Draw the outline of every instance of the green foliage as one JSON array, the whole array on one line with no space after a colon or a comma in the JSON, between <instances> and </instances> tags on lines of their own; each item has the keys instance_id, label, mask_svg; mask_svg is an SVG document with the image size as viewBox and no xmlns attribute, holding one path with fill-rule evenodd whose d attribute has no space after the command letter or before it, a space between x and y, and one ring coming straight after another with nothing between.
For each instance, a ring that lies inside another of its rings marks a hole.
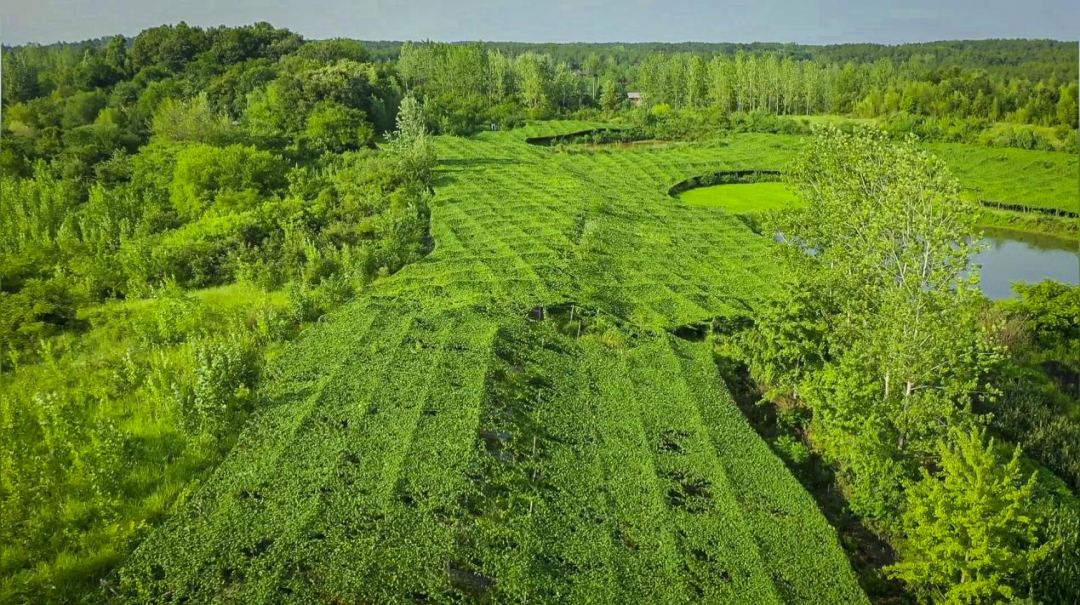
<instances>
[{"instance_id":1,"label":"green foliage","mask_svg":"<svg viewBox=\"0 0 1080 605\"><path fill-rule=\"evenodd\" d=\"M1080 373L1080 287L1047 280L1036 284L1015 284L1014 289L1021 298L1003 303L1006 311L1024 318L1034 339L1034 345L1038 347L1040 360L1052 360L1072 368L1074 372Z\"/></svg>"},{"instance_id":2,"label":"green foliage","mask_svg":"<svg viewBox=\"0 0 1080 605\"><path fill-rule=\"evenodd\" d=\"M309 41L299 48L296 54L306 59L314 60L321 64L333 63L342 60L364 63L370 61L370 54L362 42L353 40L336 38L327 40Z\"/></svg>"},{"instance_id":3,"label":"green foliage","mask_svg":"<svg viewBox=\"0 0 1080 605\"><path fill-rule=\"evenodd\" d=\"M1027 572L1046 557L1051 545L1040 541L1040 530L1044 521L1033 501L1035 475L1025 480L1020 465L1020 452L1017 448L1007 463L996 454L993 438L986 443L979 432L956 433L950 444L940 446L940 470L935 477L924 471L922 480L908 486L908 502L904 517L905 538L901 561L891 568L891 573L907 582L922 594L939 603L973 603L1004 602L1023 597L1023 583Z\"/></svg>"},{"instance_id":4,"label":"green foliage","mask_svg":"<svg viewBox=\"0 0 1080 605\"><path fill-rule=\"evenodd\" d=\"M1068 603L1080 600L1080 587L1075 580L1080 574L1080 505L1074 496L1069 495L1059 499L1060 503L1047 514L1047 521L1044 531L1052 547L1044 562L1036 568L1030 578L1032 599L1042 602L1053 603Z\"/></svg>"},{"instance_id":5,"label":"green foliage","mask_svg":"<svg viewBox=\"0 0 1080 605\"><path fill-rule=\"evenodd\" d=\"M550 55L528 52L515 57L486 49L481 44L407 43L402 46L398 68L406 83L419 93L429 105L432 121L442 133L465 134L486 128L490 122L505 124L507 115L527 113L530 118L542 119L561 111L571 111L594 104L591 96L586 93L585 81L573 74L569 65L553 60Z\"/></svg>"},{"instance_id":6,"label":"green foliage","mask_svg":"<svg viewBox=\"0 0 1080 605\"><path fill-rule=\"evenodd\" d=\"M1016 284L1015 288L1020 298L997 303L1006 316L999 338L1009 347L1012 362L1001 377L1003 395L994 408L994 426L1011 440L1021 445L1028 455L1051 470L1074 490L1080 487L1080 386L1076 379L1080 372L1080 287L1046 281L1038 284Z\"/></svg>"},{"instance_id":7,"label":"green foliage","mask_svg":"<svg viewBox=\"0 0 1080 605\"><path fill-rule=\"evenodd\" d=\"M155 111L151 125L151 131L155 137L163 141L220 144L228 141L230 126L227 119L214 113L205 94L201 94L189 100L164 99Z\"/></svg>"},{"instance_id":8,"label":"green foliage","mask_svg":"<svg viewBox=\"0 0 1080 605\"><path fill-rule=\"evenodd\" d=\"M240 119L248 105L248 96L263 88L278 76L279 64L266 59L252 59L228 67L222 73L211 78L205 88L205 94L215 110L233 119Z\"/></svg>"},{"instance_id":9,"label":"green foliage","mask_svg":"<svg viewBox=\"0 0 1080 605\"><path fill-rule=\"evenodd\" d=\"M623 100L618 82L613 78L606 78L602 85L602 92L600 98L600 106L605 110L610 112L615 110L621 105Z\"/></svg>"},{"instance_id":10,"label":"green foliage","mask_svg":"<svg viewBox=\"0 0 1080 605\"><path fill-rule=\"evenodd\" d=\"M246 117L249 124L258 131L277 130L294 136L303 132L309 117L318 104L333 103L363 112L380 132L388 130L393 121L393 112L400 95L396 82L392 76L379 66L347 60L340 60L335 63L321 65L304 62L284 70L265 89L250 96Z\"/></svg>"},{"instance_id":11,"label":"green foliage","mask_svg":"<svg viewBox=\"0 0 1080 605\"><path fill-rule=\"evenodd\" d=\"M961 420L971 393L980 389L982 375L996 359L984 330L979 329L972 278L965 275L973 230L973 214L958 198L958 187L941 161L917 149L913 143L893 145L879 132L868 131L850 134L828 129L805 148L787 175L806 200L806 207L780 215L775 226L792 245L783 247L788 262L827 323L828 358L839 362L839 373L823 375L815 411L820 426L857 434L867 430L867 422L883 427L867 434L892 434L898 450L933 451L944 427ZM850 383L864 375L862 386Z\"/></svg>"},{"instance_id":12,"label":"green foliage","mask_svg":"<svg viewBox=\"0 0 1080 605\"><path fill-rule=\"evenodd\" d=\"M129 55L133 72L137 73L147 68L159 67L172 71L180 71L200 53L209 49L209 42L205 31L200 28L193 28L182 22L175 26L165 25L145 30L135 38Z\"/></svg>"},{"instance_id":13,"label":"green foliage","mask_svg":"<svg viewBox=\"0 0 1080 605\"><path fill-rule=\"evenodd\" d=\"M374 138L374 129L367 120L363 111L349 108L333 102L325 102L316 106L308 118L307 126L302 137L315 153L340 153L365 147L371 144Z\"/></svg>"},{"instance_id":14,"label":"green foliage","mask_svg":"<svg viewBox=\"0 0 1080 605\"><path fill-rule=\"evenodd\" d=\"M215 209L221 212L243 210L253 207L264 197L284 184L285 163L271 153L251 146L233 145L222 148L201 144L186 147L177 154L175 171L170 188L170 200L181 216L193 218L210 209Z\"/></svg>"},{"instance_id":15,"label":"green foliage","mask_svg":"<svg viewBox=\"0 0 1080 605\"><path fill-rule=\"evenodd\" d=\"M407 96L402 102L397 118L397 126L391 141L391 150L400 157L407 174L417 182L426 184L430 181L436 158L434 145L427 133L423 107L415 97Z\"/></svg>"},{"instance_id":16,"label":"green foliage","mask_svg":"<svg viewBox=\"0 0 1080 605\"><path fill-rule=\"evenodd\" d=\"M17 253L34 246L47 248L54 244L65 222L78 201L78 191L72 182L57 178L40 163L35 168L34 178L28 179L13 178L6 175L0 181L0 189L3 193L4 202L0 207L0 249L7 253Z\"/></svg>"},{"instance_id":17,"label":"green foliage","mask_svg":"<svg viewBox=\"0 0 1080 605\"><path fill-rule=\"evenodd\" d=\"M64 102L61 124L64 129L71 129L93 123L99 112L106 107L107 97L103 92L97 91L80 92L73 95Z\"/></svg>"},{"instance_id":18,"label":"green foliage","mask_svg":"<svg viewBox=\"0 0 1080 605\"><path fill-rule=\"evenodd\" d=\"M951 427L963 427L979 422L970 410L977 397L993 390L988 374L1000 364L1001 354L981 316L975 278L968 270L975 215L959 196L959 188L941 160L919 149L913 141L894 145L882 131L855 129L849 133L829 127L804 146L785 174L790 184L799 192L804 204L767 218L763 231L782 233L785 243L777 249L791 275L774 301L754 315L755 325L738 336L736 351L749 365L754 376L777 395L790 397L813 410L812 436L827 460L837 465L851 510L870 522L876 530L896 536L905 530L896 521L903 502L903 484L914 477L920 461L933 459Z\"/></svg>"},{"instance_id":19,"label":"green foliage","mask_svg":"<svg viewBox=\"0 0 1080 605\"><path fill-rule=\"evenodd\" d=\"M1007 438L1023 447L1026 454L1043 465L1074 489L1080 487L1080 421L1074 416L1070 418L1070 408L1076 406L1076 397L1063 394L1052 381L1036 371L1029 371L1004 381L1001 386L1002 396L994 408L994 428Z\"/></svg>"},{"instance_id":20,"label":"green foliage","mask_svg":"<svg viewBox=\"0 0 1080 605\"><path fill-rule=\"evenodd\" d=\"M185 502L195 481L220 460L255 402L252 395L267 347L290 333L270 326L290 323L283 310L264 294L237 300L235 305L213 304L182 294L173 287L144 302L116 303L82 311L91 326L84 338L42 341L43 363L21 365L16 372L0 375L0 538L5 546L0 551L0 602L61 602L102 600L102 579L145 534L148 528Z\"/></svg>"},{"instance_id":21,"label":"green foliage","mask_svg":"<svg viewBox=\"0 0 1080 605\"><path fill-rule=\"evenodd\" d=\"M345 600L388 602L412 599L565 602L685 602L778 603L865 602L831 530L808 496L743 419L715 374L708 343L681 341L667 332L678 326L737 313L762 295L776 275L764 253L768 244L731 215L672 203L665 190L721 161L747 167L773 163L767 148L710 146L563 154L527 144L524 138L567 133L586 125L545 123L466 139L438 137L431 219L436 249L423 259L357 291L354 299L293 345L267 371L268 410L253 421L230 456L185 510L152 535L122 569L122 595L126 600L213 599L228 593L246 602L323 601L323 591ZM388 166L372 166L373 152L349 154L325 176L333 189L314 204L342 208L341 238L352 238L360 229L343 219L377 201L377 183L394 182ZM324 279L318 286L293 286L289 303L302 315L335 294ZM320 188L314 175L292 182L294 192Z\"/></svg>"},{"instance_id":22,"label":"green foliage","mask_svg":"<svg viewBox=\"0 0 1080 605\"><path fill-rule=\"evenodd\" d=\"M104 53L88 52L77 77L112 89L32 100L5 108L0 213L0 536L0 602L100 602L114 595L112 572L154 526L184 504L206 473L222 460L248 416L265 400L258 392L263 366L301 327L343 304L374 278L391 273L422 256L428 228L425 183L414 182L396 155L373 151L345 158L337 153L370 141L374 134L358 104L371 109L385 125L396 104L396 84L385 67L342 65L324 70L308 63L300 81L314 97L338 95L353 105L314 104L313 118L300 116L319 149L310 154L283 148L289 139L305 144L304 132L250 131L222 116L278 76L273 61L296 50L299 38L259 25L237 33L180 26L150 33L129 52L115 40ZM128 53L138 72L129 82L109 83L128 61ZM301 295L289 298L281 290L289 284ZM240 281L246 285L192 291ZM355 88L366 73L372 86Z\"/></svg>"},{"instance_id":23,"label":"green foliage","mask_svg":"<svg viewBox=\"0 0 1080 605\"><path fill-rule=\"evenodd\" d=\"M111 123L98 123L67 130L63 136L64 149L54 164L62 175L70 179L88 180L95 175L96 170L100 164L115 157L117 153L125 153L134 151L138 145L137 137L122 127Z\"/></svg>"},{"instance_id":24,"label":"green foliage","mask_svg":"<svg viewBox=\"0 0 1080 605\"><path fill-rule=\"evenodd\" d=\"M827 352L824 347L828 325L819 310L819 305L808 288L794 287L790 298L772 300L757 311L757 328L740 334L738 341L738 356L743 359L762 383L786 391L794 390L815 371L820 371L827 360Z\"/></svg>"},{"instance_id":25,"label":"green foliage","mask_svg":"<svg viewBox=\"0 0 1080 605\"><path fill-rule=\"evenodd\" d=\"M259 361L258 350L236 334L225 338L213 337L195 341L190 345L193 351L193 382L188 391L178 395L178 406L182 424L189 433L197 434L209 432L224 434L242 417L251 397L251 390L256 381Z\"/></svg>"},{"instance_id":26,"label":"green foliage","mask_svg":"<svg viewBox=\"0 0 1080 605\"><path fill-rule=\"evenodd\" d=\"M50 47L4 48L0 266L0 602L284 600L808 603L865 601L827 523L767 445L751 431L716 378L707 344L679 340L680 326L738 322L790 287L767 242L723 210L676 204L664 195L675 183L720 169L781 169L802 139L739 133L806 133L806 124L778 114L841 112L897 117L896 124L935 139L1046 149L1075 139L1075 86L1057 74L1061 49L1004 42L898 47L652 46L405 45L395 65L393 43L311 42L267 24L203 29L182 23L143 31L129 46L123 37ZM885 185L877 209L850 197L853 180L833 179L845 162L810 143L827 170L804 163L798 177L841 184L828 193L846 201L811 217L841 236L814 240L820 256L794 308L767 306L757 334L743 343L760 374L815 406L814 431L846 468L855 508L880 518L896 512L898 490L946 424L968 422L967 397L993 358L974 313L932 293L949 283L967 300L941 232L968 234L970 224L953 216L955 190L938 166L868 145L851 172ZM971 197L1064 208L1075 201L1075 163L1060 153L939 146ZM549 152L521 140L600 124L537 124L469 139L433 139L427 131L464 133L572 112L587 120L623 105L623 88L646 92L632 136L698 142L616 148L606 139ZM842 245L876 209L873 235L892 235L887 224L933 229L934 270L902 289L884 286L897 276L870 265L914 266L904 245ZM1030 398L1002 410L1001 425L1030 436L1035 457L1067 475L1069 433ZM1059 528L1045 564L1029 570L1032 597L1067 602L1076 538ZM929 176L940 212L895 213L896 201L921 192L903 182ZM1055 355L1072 352L1059 338L1059 313L1049 312L1037 340ZM1026 174L1020 186L1003 178L998 152ZM1059 297L1039 294L1025 313L1059 308ZM334 315L293 346L282 343L330 311ZM396 126L385 151L361 149ZM535 306L556 318L539 324L523 319ZM806 446L788 441L783 455L804 460ZM806 239L814 227L789 226L784 235ZM875 162L896 170L896 179L868 167Z\"/></svg>"},{"instance_id":27,"label":"green foliage","mask_svg":"<svg viewBox=\"0 0 1080 605\"><path fill-rule=\"evenodd\" d=\"M274 28L270 23L260 22L249 26L231 27L223 27L206 31L210 46L203 58L212 62L227 65L237 64L254 59L269 59L276 60L284 56L298 52L303 46L303 41L300 36L286 29Z\"/></svg>"},{"instance_id":28,"label":"green foliage","mask_svg":"<svg viewBox=\"0 0 1080 605\"><path fill-rule=\"evenodd\" d=\"M30 349L44 338L57 333L66 328L74 328L78 298L72 293L69 280L60 279L51 280L29 279L15 292L0 292L0 310L3 318L0 322L0 352L9 358L0 361L0 367L8 362L14 364L22 351Z\"/></svg>"},{"instance_id":29,"label":"green foliage","mask_svg":"<svg viewBox=\"0 0 1080 605\"><path fill-rule=\"evenodd\" d=\"M249 213L207 217L174 230L148 237L129 240L121 246L117 257L127 282L124 289L134 294L144 294L166 278L173 279L185 287L205 287L233 281L236 269L233 255L244 248L246 244L256 244L260 226L256 217ZM253 194L244 197L252 204L258 204L258 198Z\"/></svg>"}]
</instances>

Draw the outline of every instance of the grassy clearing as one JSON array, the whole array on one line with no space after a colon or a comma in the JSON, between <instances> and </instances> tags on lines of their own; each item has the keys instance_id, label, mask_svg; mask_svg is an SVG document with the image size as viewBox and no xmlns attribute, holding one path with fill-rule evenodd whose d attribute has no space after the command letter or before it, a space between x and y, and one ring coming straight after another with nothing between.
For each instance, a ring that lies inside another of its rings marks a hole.
<instances>
[{"instance_id":1,"label":"grassy clearing","mask_svg":"<svg viewBox=\"0 0 1080 605\"><path fill-rule=\"evenodd\" d=\"M799 204L799 197L783 183L765 182L761 183L738 183L703 187L687 191L679 195L679 199L685 204L724 208L733 213L746 213L789 208Z\"/></svg>"}]
</instances>

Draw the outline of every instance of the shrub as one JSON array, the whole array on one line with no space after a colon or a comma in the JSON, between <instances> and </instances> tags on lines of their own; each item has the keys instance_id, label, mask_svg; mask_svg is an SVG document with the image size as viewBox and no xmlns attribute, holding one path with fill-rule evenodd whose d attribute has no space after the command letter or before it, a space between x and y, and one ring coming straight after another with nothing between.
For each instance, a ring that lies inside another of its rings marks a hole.
<instances>
[{"instance_id":1,"label":"shrub","mask_svg":"<svg viewBox=\"0 0 1080 605\"><path fill-rule=\"evenodd\" d=\"M194 377L189 396L182 399L181 411L184 423L188 430L195 433L225 434L246 409L252 397L252 391L258 372L258 351L234 332L227 336L205 338L194 341L191 345L193 360Z\"/></svg>"},{"instance_id":2,"label":"shrub","mask_svg":"<svg viewBox=\"0 0 1080 605\"><path fill-rule=\"evenodd\" d=\"M302 139L315 153L340 153L365 147L371 144L374 138L374 128L367 120L364 112L329 101L318 104L309 117Z\"/></svg>"},{"instance_id":3,"label":"shrub","mask_svg":"<svg viewBox=\"0 0 1080 605\"><path fill-rule=\"evenodd\" d=\"M120 262L127 280L127 287L132 294L145 294L168 277L184 287L203 287L229 282L235 277L234 255L249 245L254 245L261 241L264 227L251 213L208 217L175 230L152 236L126 241L120 249Z\"/></svg>"},{"instance_id":4,"label":"shrub","mask_svg":"<svg viewBox=\"0 0 1080 605\"><path fill-rule=\"evenodd\" d=\"M186 218L196 218L203 212L226 200L234 205L238 202L245 206L255 205L260 198L268 196L286 184L285 174L286 166L280 158L268 152L251 147L236 145L220 148L199 144L185 148L176 155L176 165L170 188L172 202L177 211Z\"/></svg>"}]
</instances>

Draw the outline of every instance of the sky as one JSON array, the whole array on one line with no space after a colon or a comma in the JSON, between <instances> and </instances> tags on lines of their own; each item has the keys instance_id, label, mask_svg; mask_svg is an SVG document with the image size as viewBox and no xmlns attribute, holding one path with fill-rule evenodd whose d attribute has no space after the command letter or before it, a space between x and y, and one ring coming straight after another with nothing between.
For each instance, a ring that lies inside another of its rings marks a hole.
<instances>
[{"instance_id":1,"label":"sky","mask_svg":"<svg viewBox=\"0 0 1080 605\"><path fill-rule=\"evenodd\" d=\"M131 37L147 27L183 21L199 26L238 25L264 20L312 39L339 37L373 40L471 40L535 42L620 41L793 42L811 44L858 42L896 43L956 39L1011 38L1047 38L1076 41L1080 33L1080 0L906 0L902 2L875 2L864 0L467 0L314 0L304 1L232 0L0 0L0 42L7 45L82 40L120 33Z\"/></svg>"}]
</instances>

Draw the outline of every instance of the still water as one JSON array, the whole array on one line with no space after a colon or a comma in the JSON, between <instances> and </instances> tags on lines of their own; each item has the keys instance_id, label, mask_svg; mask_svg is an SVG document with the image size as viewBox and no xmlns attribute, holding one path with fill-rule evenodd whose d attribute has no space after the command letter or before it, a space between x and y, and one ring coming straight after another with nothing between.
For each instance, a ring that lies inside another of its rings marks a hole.
<instances>
[{"instance_id":1,"label":"still water","mask_svg":"<svg viewBox=\"0 0 1080 605\"><path fill-rule=\"evenodd\" d=\"M988 248L973 257L973 261L981 266L981 287L986 296L994 300L1009 298L1015 295L1010 287L1012 283L1018 281L1032 283L1048 279L1074 284L1080 283L1080 254L1077 243L1049 236L1005 230L987 229L982 243Z\"/></svg>"}]
</instances>

